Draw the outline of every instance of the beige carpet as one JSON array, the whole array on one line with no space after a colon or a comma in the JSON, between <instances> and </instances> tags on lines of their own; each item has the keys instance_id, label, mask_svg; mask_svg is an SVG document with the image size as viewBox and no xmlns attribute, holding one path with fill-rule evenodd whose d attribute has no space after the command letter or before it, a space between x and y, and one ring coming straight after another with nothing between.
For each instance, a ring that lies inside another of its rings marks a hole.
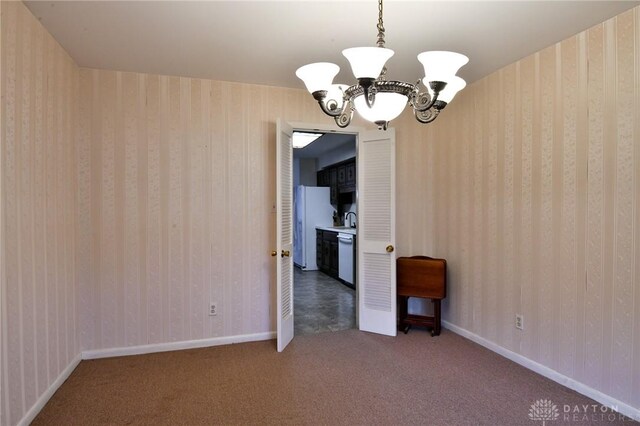
<instances>
[{"instance_id":1,"label":"beige carpet","mask_svg":"<svg viewBox=\"0 0 640 426\"><path fill-rule=\"evenodd\" d=\"M531 404L541 399L551 400L557 406L559 418L545 422L547 426L562 424L633 424L608 410L604 415L599 410L575 413L567 420L563 407L590 404L595 402L534 373L445 329L440 337L432 338L426 331L415 329L407 334L392 338L352 330L297 337L283 353L276 353L274 341L241 344L146 355L83 361L56 393L32 424L39 425L169 424L174 425L239 424L273 424L488 425L542 425L542 421L529 420Z\"/></svg>"}]
</instances>

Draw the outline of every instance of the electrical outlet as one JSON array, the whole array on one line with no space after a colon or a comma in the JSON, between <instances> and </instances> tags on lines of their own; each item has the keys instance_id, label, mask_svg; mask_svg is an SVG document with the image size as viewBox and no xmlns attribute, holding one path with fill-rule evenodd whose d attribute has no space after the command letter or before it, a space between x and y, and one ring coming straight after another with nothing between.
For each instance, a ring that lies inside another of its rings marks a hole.
<instances>
[{"instance_id":1,"label":"electrical outlet","mask_svg":"<svg viewBox=\"0 0 640 426\"><path fill-rule=\"evenodd\" d=\"M524 328L523 315L521 314L516 314L515 319L515 327L520 330L523 330Z\"/></svg>"},{"instance_id":2,"label":"electrical outlet","mask_svg":"<svg viewBox=\"0 0 640 426\"><path fill-rule=\"evenodd\" d=\"M211 303L210 305L209 316L216 316L217 314L217 304L215 303Z\"/></svg>"}]
</instances>

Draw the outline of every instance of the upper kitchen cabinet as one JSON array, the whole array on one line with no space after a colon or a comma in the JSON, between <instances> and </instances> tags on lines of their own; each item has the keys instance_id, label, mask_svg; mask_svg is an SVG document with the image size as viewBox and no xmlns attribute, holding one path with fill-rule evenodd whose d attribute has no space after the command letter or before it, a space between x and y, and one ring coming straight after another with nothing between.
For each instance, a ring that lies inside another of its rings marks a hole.
<instances>
[{"instance_id":1,"label":"upper kitchen cabinet","mask_svg":"<svg viewBox=\"0 0 640 426\"><path fill-rule=\"evenodd\" d=\"M330 199L332 204L337 204L338 202L338 188L337 169L335 168L331 168L330 170L329 168L330 184Z\"/></svg>"},{"instance_id":2,"label":"upper kitchen cabinet","mask_svg":"<svg viewBox=\"0 0 640 426\"><path fill-rule=\"evenodd\" d=\"M325 167L317 172L317 178L318 186L330 186L331 203L334 204L338 203L339 194L346 193L355 192L356 188L356 162L355 158L351 158L351 159Z\"/></svg>"},{"instance_id":3,"label":"upper kitchen cabinet","mask_svg":"<svg viewBox=\"0 0 640 426\"><path fill-rule=\"evenodd\" d=\"M356 163L355 159L352 159L342 167L344 167L345 180L341 187L339 184L339 192L355 192L356 188Z\"/></svg>"},{"instance_id":4,"label":"upper kitchen cabinet","mask_svg":"<svg viewBox=\"0 0 640 426\"><path fill-rule=\"evenodd\" d=\"M337 167L337 173L338 185L340 188L344 187L344 186L346 182L346 166L347 165L343 164Z\"/></svg>"},{"instance_id":5,"label":"upper kitchen cabinet","mask_svg":"<svg viewBox=\"0 0 640 426\"><path fill-rule=\"evenodd\" d=\"M317 173L317 186L328 187L330 186L330 177L328 171L329 170L324 169L323 170L319 170Z\"/></svg>"}]
</instances>

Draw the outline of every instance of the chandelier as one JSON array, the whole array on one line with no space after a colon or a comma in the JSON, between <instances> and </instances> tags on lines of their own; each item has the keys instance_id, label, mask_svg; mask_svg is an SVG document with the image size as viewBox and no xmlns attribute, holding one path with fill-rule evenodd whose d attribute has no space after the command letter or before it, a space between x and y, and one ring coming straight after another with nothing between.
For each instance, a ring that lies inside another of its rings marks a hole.
<instances>
[{"instance_id":1,"label":"chandelier","mask_svg":"<svg viewBox=\"0 0 640 426\"><path fill-rule=\"evenodd\" d=\"M357 83L350 86L343 84L333 84L333 80L340 70L338 65L325 62L313 63L300 67L295 74L301 79L324 113L334 118L337 125L342 128L346 127L350 124L354 109L366 120L377 124L380 129L386 130L389 122L401 114L407 104L411 105L416 119L421 123L429 123L435 120L441 111L467 83L455 74L469 60L465 55L446 51L432 51L420 53L417 58L424 68L425 76L422 81L427 90L421 90L420 79L414 84L401 81L387 80L385 62L394 55L394 51L385 47L385 30L383 24L383 7L382 0L378 0L377 47L356 47L341 51L350 64Z\"/></svg>"}]
</instances>

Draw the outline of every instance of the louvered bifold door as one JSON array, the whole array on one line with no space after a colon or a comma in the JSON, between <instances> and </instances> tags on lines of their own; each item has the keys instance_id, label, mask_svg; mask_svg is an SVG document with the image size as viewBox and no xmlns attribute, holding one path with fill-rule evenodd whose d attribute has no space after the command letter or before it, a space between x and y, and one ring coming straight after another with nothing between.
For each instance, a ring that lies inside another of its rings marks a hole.
<instances>
[{"instance_id":1,"label":"louvered bifold door","mask_svg":"<svg viewBox=\"0 0 640 426\"><path fill-rule=\"evenodd\" d=\"M358 242L359 330L395 336L396 332L395 218L395 133L393 128L385 131L369 131L360 133L358 144L358 210L359 220L357 236Z\"/></svg>"},{"instance_id":2,"label":"louvered bifold door","mask_svg":"<svg viewBox=\"0 0 640 426\"><path fill-rule=\"evenodd\" d=\"M293 226L292 210L293 208L292 195L292 129L289 125L278 120L276 127L277 132L276 141L276 155L277 161L276 172L277 178L276 227L277 249L277 348L280 353L292 339L294 334L293 297Z\"/></svg>"}]
</instances>

